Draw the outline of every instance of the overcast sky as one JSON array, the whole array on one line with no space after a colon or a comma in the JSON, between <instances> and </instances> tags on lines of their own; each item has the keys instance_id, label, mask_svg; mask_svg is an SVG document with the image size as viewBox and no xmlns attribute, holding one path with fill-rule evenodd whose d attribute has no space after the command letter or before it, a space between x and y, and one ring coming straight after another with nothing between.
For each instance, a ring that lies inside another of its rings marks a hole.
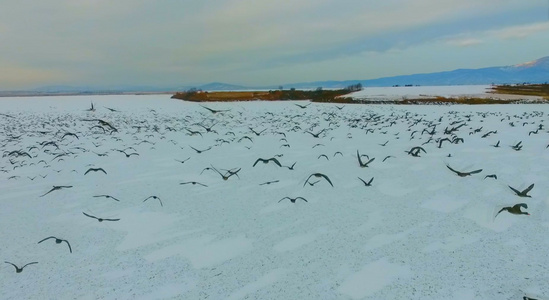
<instances>
[{"instance_id":1,"label":"overcast sky","mask_svg":"<svg viewBox=\"0 0 549 300\"><path fill-rule=\"evenodd\" d=\"M14 90L50 85L104 86L135 85L171 86L200 84L216 81L253 86L324 80L368 79L397 75L518 64L549 55L549 0L220 0L2 0L0 6L0 90Z\"/></svg>"}]
</instances>

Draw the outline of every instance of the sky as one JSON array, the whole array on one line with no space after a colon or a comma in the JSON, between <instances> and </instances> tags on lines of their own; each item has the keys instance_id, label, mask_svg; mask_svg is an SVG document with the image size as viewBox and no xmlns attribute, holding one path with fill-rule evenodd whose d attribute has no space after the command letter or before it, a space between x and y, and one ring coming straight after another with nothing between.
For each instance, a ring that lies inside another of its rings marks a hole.
<instances>
[{"instance_id":1,"label":"sky","mask_svg":"<svg viewBox=\"0 0 549 300\"><path fill-rule=\"evenodd\" d=\"M325 80L360 80L399 75L520 64L549 55L549 0L385 0L222 0L113 0L3 0L0 12L0 90L19 90L54 85L85 86L164 86L168 87L219 82L252 86L262 86Z\"/></svg>"}]
</instances>

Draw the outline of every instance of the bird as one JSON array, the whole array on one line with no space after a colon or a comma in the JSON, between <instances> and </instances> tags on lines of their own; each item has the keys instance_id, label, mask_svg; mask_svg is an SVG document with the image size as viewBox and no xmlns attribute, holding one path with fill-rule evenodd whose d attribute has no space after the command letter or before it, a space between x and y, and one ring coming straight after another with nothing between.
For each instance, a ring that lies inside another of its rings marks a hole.
<instances>
[{"instance_id":1,"label":"bird","mask_svg":"<svg viewBox=\"0 0 549 300\"><path fill-rule=\"evenodd\" d=\"M321 134L327 129L323 129L317 133L316 134L309 131L304 131L307 133L311 134L313 137L318 138L319 138L320 134Z\"/></svg>"},{"instance_id":2,"label":"bird","mask_svg":"<svg viewBox=\"0 0 549 300\"><path fill-rule=\"evenodd\" d=\"M496 148L501 147L499 146L500 142L498 139L498 141L495 145L491 145Z\"/></svg>"},{"instance_id":3,"label":"bird","mask_svg":"<svg viewBox=\"0 0 549 300\"><path fill-rule=\"evenodd\" d=\"M295 203L297 199L298 200L302 200L306 202L308 202L305 198L301 197L292 198L290 197L285 197L281 199L277 202L279 203L284 200L287 199L288 199L292 202L290 203Z\"/></svg>"},{"instance_id":4,"label":"bird","mask_svg":"<svg viewBox=\"0 0 549 300\"><path fill-rule=\"evenodd\" d=\"M322 154L318 156L317 159L321 159L319 158L323 157L327 160L328 160L330 159L326 156L328 155Z\"/></svg>"},{"instance_id":5,"label":"bird","mask_svg":"<svg viewBox=\"0 0 549 300\"><path fill-rule=\"evenodd\" d=\"M39 197L42 197L56 190L59 190L65 188L71 188L74 186L53 186L53 188L49 190L49 191Z\"/></svg>"},{"instance_id":6,"label":"bird","mask_svg":"<svg viewBox=\"0 0 549 300\"><path fill-rule=\"evenodd\" d=\"M453 169L448 165L446 165L448 169L449 169L453 172L457 174L458 176L463 177L469 176L473 174L479 173L483 170L481 169L476 170L469 172L463 172L457 171Z\"/></svg>"},{"instance_id":7,"label":"bird","mask_svg":"<svg viewBox=\"0 0 549 300\"><path fill-rule=\"evenodd\" d=\"M363 182L365 186L371 186L372 180L373 182L374 177L373 177L367 182L359 177L357 178Z\"/></svg>"},{"instance_id":8,"label":"bird","mask_svg":"<svg viewBox=\"0 0 549 300\"><path fill-rule=\"evenodd\" d=\"M214 114L222 112L227 112L231 110L216 110L200 105L202 107L208 110Z\"/></svg>"},{"instance_id":9,"label":"bird","mask_svg":"<svg viewBox=\"0 0 549 300\"><path fill-rule=\"evenodd\" d=\"M361 159L361 154L360 156L358 149L357 151L357 156L360 167L365 168L363 167L368 167L369 164L375 160L375 158L370 159L365 163L363 163Z\"/></svg>"},{"instance_id":10,"label":"bird","mask_svg":"<svg viewBox=\"0 0 549 300\"><path fill-rule=\"evenodd\" d=\"M305 184L307 184L309 179L314 176L315 177L319 178L323 178L327 180L332 187L334 187L331 181L328 176L325 175L321 173L313 173L307 178L303 186L305 186Z\"/></svg>"},{"instance_id":11,"label":"bird","mask_svg":"<svg viewBox=\"0 0 549 300\"><path fill-rule=\"evenodd\" d=\"M282 167L282 166L279 161L275 158L273 158L275 157L267 159L259 158L254 162L253 167L255 167L258 162L264 162L262 163L266 164L272 161L274 163L280 167Z\"/></svg>"},{"instance_id":12,"label":"bird","mask_svg":"<svg viewBox=\"0 0 549 300\"><path fill-rule=\"evenodd\" d=\"M67 240L56 238L58 237L51 236L46 238L45 238L38 242L38 244L39 244L44 241L50 239L55 239L55 243L58 244L64 242L68 245L70 253L72 253L72 249L70 244Z\"/></svg>"},{"instance_id":13,"label":"bird","mask_svg":"<svg viewBox=\"0 0 549 300\"><path fill-rule=\"evenodd\" d=\"M15 267L16 271L16 273L21 273L26 266L33 264L37 264L39 262L32 262L27 264L20 268L18 267L14 264L10 262L6 261L4 262L8 264L9 264Z\"/></svg>"},{"instance_id":14,"label":"bird","mask_svg":"<svg viewBox=\"0 0 549 300\"><path fill-rule=\"evenodd\" d=\"M175 161L182 163L184 163L190 159L190 157L184 160L179 160L175 159Z\"/></svg>"},{"instance_id":15,"label":"bird","mask_svg":"<svg viewBox=\"0 0 549 300\"><path fill-rule=\"evenodd\" d=\"M120 200L112 196L108 195L96 195L92 197L100 197L109 198L114 200L120 202Z\"/></svg>"},{"instance_id":16,"label":"bird","mask_svg":"<svg viewBox=\"0 0 549 300\"><path fill-rule=\"evenodd\" d=\"M197 184L202 186L207 187L207 185L194 181L190 181L188 182L184 182L180 183L180 185L184 185L189 184L195 185Z\"/></svg>"},{"instance_id":17,"label":"bird","mask_svg":"<svg viewBox=\"0 0 549 300\"><path fill-rule=\"evenodd\" d=\"M260 185L269 185L273 183L277 183L280 181L278 180L272 180L274 181L269 181L259 184Z\"/></svg>"},{"instance_id":18,"label":"bird","mask_svg":"<svg viewBox=\"0 0 549 300\"><path fill-rule=\"evenodd\" d=\"M157 199L160 203L162 207L163 205L163 204L160 198L156 196L153 195L148 197L144 200L143 201L143 202L147 201L147 200L152 198L155 199Z\"/></svg>"},{"instance_id":19,"label":"bird","mask_svg":"<svg viewBox=\"0 0 549 300\"><path fill-rule=\"evenodd\" d=\"M495 174L489 174L491 175L486 175L484 179L489 178L493 178L497 180L497 175Z\"/></svg>"},{"instance_id":20,"label":"bird","mask_svg":"<svg viewBox=\"0 0 549 300\"><path fill-rule=\"evenodd\" d=\"M289 169L290 170L294 170L294 167L297 162L295 162L290 166L283 166Z\"/></svg>"},{"instance_id":21,"label":"bird","mask_svg":"<svg viewBox=\"0 0 549 300\"><path fill-rule=\"evenodd\" d=\"M507 186L520 197L530 197L531 199L531 196L526 194L534 187L534 184L531 184L530 186L522 191L518 191L518 190L510 186Z\"/></svg>"},{"instance_id":22,"label":"bird","mask_svg":"<svg viewBox=\"0 0 549 300\"><path fill-rule=\"evenodd\" d=\"M117 219L103 218L98 218L98 217L87 214L84 211L83 214L88 217L93 218L98 220L98 222L109 221L118 221L121 219Z\"/></svg>"},{"instance_id":23,"label":"bird","mask_svg":"<svg viewBox=\"0 0 549 300\"><path fill-rule=\"evenodd\" d=\"M85 175L91 171L96 172L101 171L105 174L107 174L107 172L102 168L90 168L83 174Z\"/></svg>"},{"instance_id":24,"label":"bird","mask_svg":"<svg viewBox=\"0 0 549 300\"><path fill-rule=\"evenodd\" d=\"M523 214L526 215L531 215L527 212L523 212L522 213L521 208L523 208L527 209L528 207L526 203L520 203L515 205L511 207L504 207L498 212L494 218L498 216L497 215L503 211L507 211L512 214L519 215Z\"/></svg>"},{"instance_id":25,"label":"bird","mask_svg":"<svg viewBox=\"0 0 549 300\"><path fill-rule=\"evenodd\" d=\"M303 109L304 109L312 103L309 103L306 105L294 104L297 106Z\"/></svg>"},{"instance_id":26,"label":"bird","mask_svg":"<svg viewBox=\"0 0 549 300\"><path fill-rule=\"evenodd\" d=\"M390 156L387 156L381 161L384 162L389 158L394 158L394 156L388 155Z\"/></svg>"},{"instance_id":27,"label":"bird","mask_svg":"<svg viewBox=\"0 0 549 300\"><path fill-rule=\"evenodd\" d=\"M209 148L203 150L199 150L191 146L188 146L199 154L206 151L210 150L212 147L211 145Z\"/></svg>"},{"instance_id":28,"label":"bird","mask_svg":"<svg viewBox=\"0 0 549 300\"><path fill-rule=\"evenodd\" d=\"M124 154L126 154L124 155L128 158L133 155L135 155L139 156L139 154L137 152L133 153L129 153L129 154L124 151L125 150L120 150L116 149L115 150Z\"/></svg>"}]
</instances>

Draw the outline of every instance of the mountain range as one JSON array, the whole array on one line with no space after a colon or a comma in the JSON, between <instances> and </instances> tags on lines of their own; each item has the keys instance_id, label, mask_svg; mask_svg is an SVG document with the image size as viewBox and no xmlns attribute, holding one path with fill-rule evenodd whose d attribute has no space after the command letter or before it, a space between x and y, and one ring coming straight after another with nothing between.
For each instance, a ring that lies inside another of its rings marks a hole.
<instances>
[{"instance_id":1,"label":"mountain range","mask_svg":"<svg viewBox=\"0 0 549 300\"><path fill-rule=\"evenodd\" d=\"M544 83L549 82L549 56L529 62L515 65L483 68L477 69L458 69L449 71L396 76L364 80L324 81L290 83L274 86L247 86L230 84L218 82L192 86L188 85L159 87L155 86L133 86L129 85L123 86L100 87L94 86L48 86L36 88L28 91L0 92L3 96L33 94L92 94L141 93L169 92L184 91L193 88L209 91L244 90L262 90L277 89L282 86L286 89L292 88L303 89L314 89L318 87L327 88L342 88L359 83L364 87L406 85L438 86L445 85L477 85L531 83Z\"/></svg>"}]
</instances>

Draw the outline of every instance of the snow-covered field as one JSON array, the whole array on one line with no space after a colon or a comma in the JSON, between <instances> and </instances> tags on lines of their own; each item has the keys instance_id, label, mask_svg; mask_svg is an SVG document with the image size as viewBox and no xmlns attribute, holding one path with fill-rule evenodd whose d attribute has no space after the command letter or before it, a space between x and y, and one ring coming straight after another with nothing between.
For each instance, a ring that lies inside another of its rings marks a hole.
<instances>
[{"instance_id":1,"label":"snow-covered field","mask_svg":"<svg viewBox=\"0 0 549 300\"><path fill-rule=\"evenodd\" d=\"M526 295L543 299L549 295L549 194L548 105L450 106L333 105L290 102L207 103L203 106L226 112L213 113L195 103L172 100L165 96L125 96L0 98L1 146L0 251L1 259L20 266L35 261L18 274L12 265L2 263L0 269L0 299L475 299L521 299ZM497 211L524 202L531 216ZM521 190L534 183L528 197L519 197L508 186ZM459 177L445 165L459 171L483 170L470 176ZM51 235L70 242L72 254L64 241L57 245L54 238L38 243ZM418 157L406 153L417 145L423 148ZM257 158L274 158L281 162L256 163ZM357 149L363 162L376 158L365 167L359 167ZM120 220L99 222L82 213L105 219ZM323 177L311 176L314 172L328 176L334 187ZM54 186L72 186L47 193ZM293 203L283 197L304 197ZM87 172L89 168L101 168L105 171ZM93 101L96 111L87 111ZM116 199L95 196L110 195Z\"/></svg>"},{"instance_id":2,"label":"snow-covered field","mask_svg":"<svg viewBox=\"0 0 549 300\"><path fill-rule=\"evenodd\" d=\"M497 94L491 93L491 85L456 85L452 86L413 86L407 87L403 86L395 87L366 87L362 90L349 95L355 99L374 101L392 101L408 99L432 98L438 96L451 98L468 97L485 98L503 100L541 100L543 97L535 96Z\"/></svg>"}]
</instances>

